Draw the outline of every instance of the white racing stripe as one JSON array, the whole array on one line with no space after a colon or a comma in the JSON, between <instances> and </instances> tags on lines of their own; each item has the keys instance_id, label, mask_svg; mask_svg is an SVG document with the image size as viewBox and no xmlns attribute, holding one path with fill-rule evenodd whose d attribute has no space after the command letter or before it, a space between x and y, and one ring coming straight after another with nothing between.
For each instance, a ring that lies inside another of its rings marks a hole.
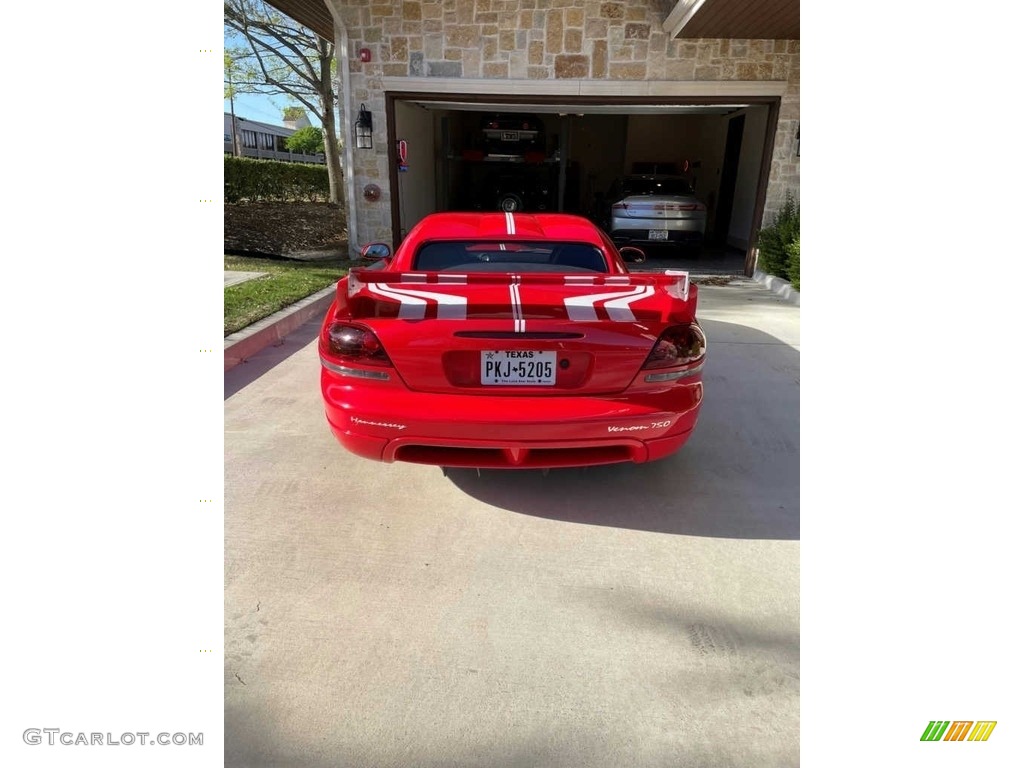
<instances>
[{"instance_id":1,"label":"white racing stripe","mask_svg":"<svg viewBox=\"0 0 1024 768\"><path fill-rule=\"evenodd\" d=\"M422 299L413 297L392 291L373 283L367 283L366 286L370 292L398 301L400 305L398 316L399 319L422 319L425 317L426 305L426 301Z\"/></svg>"},{"instance_id":2,"label":"white racing stripe","mask_svg":"<svg viewBox=\"0 0 1024 768\"><path fill-rule=\"evenodd\" d=\"M526 331L525 319L523 317L521 298L519 287L520 279L519 275L513 275L511 284L509 286L514 328L514 332L521 333Z\"/></svg>"},{"instance_id":3,"label":"white racing stripe","mask_svg":"<svg viewBox=\"0 0 1024 768\"><path fill-rule=\"evenodd\" d=\"M506 223L507 229L507 234L512 235L516 235L515 223L513 215L511 212L505 212Z\"/></svg>"},{"instance_id":4,"label":"white racing stripe","mask_svg":"<svg viewBox=\"0 0 1024 768\"><path fill-rule=\"evenodd\" d=\"M427 299L437 303L437 319L466 319L466 309L467 301L466 297L432 292L390 287L386 288L376 284L367 284L368 289L374 293L399 301L401 305L398 317L402 319L424 319L426 312Z\"/></svg>"},{"instance_id":5,"label":"white racing stripe","mask_svg":"<svg viewBox=\"0 0 1024 768\"><path fill-rule=\"evenodd\" d=\"M598 320L595 306L597 302L611 300L604 305L611 321L634 321L635 317L629 307L630 304L654 294L654 286L639 286L629 291L620 291L566 298L564 301L570 321L594 321Z\"/></svg>"},{"instance_id":6,"label":"white racing stripe","mask_svg":"<svg viewBox=\"0 0 1024 768\"><path fill-rule=\"evenodd\" d=\"M632 295L608 301L603 305L608 314L610 320L615 321L619 321L630 322L636 319L629 306L632 303L654 295L655 290L653 286L642 286L642 292L638 295Z\"/></svg>"}]
</instances>

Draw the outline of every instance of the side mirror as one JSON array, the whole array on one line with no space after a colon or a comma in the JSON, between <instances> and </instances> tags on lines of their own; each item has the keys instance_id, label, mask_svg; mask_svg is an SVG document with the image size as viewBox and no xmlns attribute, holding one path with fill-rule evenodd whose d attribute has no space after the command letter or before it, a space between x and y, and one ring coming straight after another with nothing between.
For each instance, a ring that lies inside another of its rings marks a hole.
<instances>
[{"instance_id":1,"label":"side mirror","mask_svg":"<svg viewBox=\"0 0 1024 768\"><path fill-rule=\"evenodd\" d=\"M377 260L390 258L391 254L390 246L381 242L375 242L367 245L362 248L360 253L363 258Z\"/></svg>"},{"instance_id":2,"label":"side mirror","mask_svg":"<svg viewBox=\"0 0 1024 768\"><path fill-rule=\"evenodd\" d=\"M644 263L646 260L646 254L640 248L628 246L619 249L619 253L625 261L633 263Z\"/></svg>"}]
</instances>

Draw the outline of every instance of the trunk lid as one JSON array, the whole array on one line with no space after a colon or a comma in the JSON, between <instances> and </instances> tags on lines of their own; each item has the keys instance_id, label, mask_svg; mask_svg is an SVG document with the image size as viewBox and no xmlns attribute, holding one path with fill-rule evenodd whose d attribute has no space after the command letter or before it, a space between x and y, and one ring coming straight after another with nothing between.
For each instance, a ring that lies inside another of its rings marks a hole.
<instances>
[{"instance_id":1,"label":"trunk lid","mask_svg":"<svg viewBox=\"0 0 1024 768\"><path fill-rule=\"evenodd\" d=\"M639 195L628 197L615 204L614 209L617 214L629 218L652 219L700 219L706 215L706 208L697 198L665 195Z\"/></svg>"},{"instance_id":2,"label":"trunk lid","mask_svg":"<svg viewBox=\"0 0 1024 768\"><path fill-rule=\"evenodd\" d=\"M696 308L696 290L684 272L617 275L412 272L355 269L338 286L339 306L347 306L352 319L367 324L377 335L406 385L415 390L475 394L520 394L543 391L552 394L604 394L621 391L631 383L665 326L693 321Z\"/></svg>"}]
</instances>

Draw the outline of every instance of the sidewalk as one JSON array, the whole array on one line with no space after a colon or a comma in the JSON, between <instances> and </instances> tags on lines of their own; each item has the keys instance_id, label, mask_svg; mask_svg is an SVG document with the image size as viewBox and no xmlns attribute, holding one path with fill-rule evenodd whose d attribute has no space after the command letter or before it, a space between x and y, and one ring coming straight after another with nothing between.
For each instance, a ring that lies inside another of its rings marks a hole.
<instances>
[{"instance_id":1,"label":"sidewalk","mask_svg":"<svg viewBox=\"0 0 1024 768\"><path fill-rule=\"evenodd\" d=\"M224 270L224 286L226 287L238 284L264 276L269 273L259 272L249 272Z\"/></svg>"}]
</instances>

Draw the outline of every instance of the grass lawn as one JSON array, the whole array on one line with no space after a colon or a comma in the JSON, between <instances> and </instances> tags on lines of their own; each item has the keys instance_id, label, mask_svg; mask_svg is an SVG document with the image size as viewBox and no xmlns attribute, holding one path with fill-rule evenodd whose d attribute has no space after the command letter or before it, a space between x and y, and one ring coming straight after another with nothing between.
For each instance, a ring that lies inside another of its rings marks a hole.
<instances>
[{"instance_id":1,"label":"grass lawn","mask_svg":"<svg viewBox=\"0 0 1024 768\"><path fill-rule=\"evenodd\" d=\"M264 272L267 276L225 288L224 311L224 332L226 336L274 313L334 283L346 274L351 263L347 260L316 261L312 262L281 259L252 258L225 255L225 270Z\"/></svg>"}]
</instances>

